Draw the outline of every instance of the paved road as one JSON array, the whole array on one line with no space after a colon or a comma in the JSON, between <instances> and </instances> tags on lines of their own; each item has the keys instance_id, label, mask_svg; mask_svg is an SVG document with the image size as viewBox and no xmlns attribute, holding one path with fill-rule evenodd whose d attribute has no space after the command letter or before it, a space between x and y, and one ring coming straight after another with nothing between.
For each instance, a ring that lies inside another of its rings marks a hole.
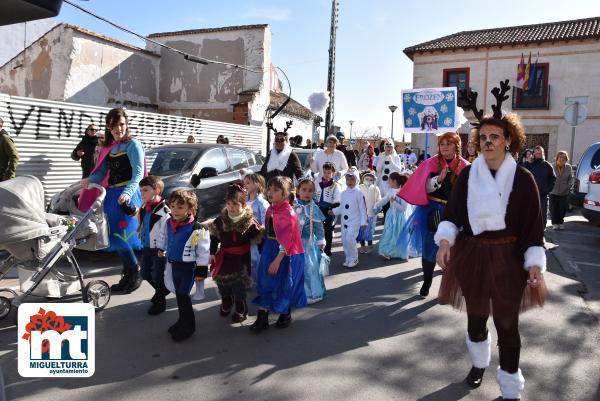
<instances>
[{"instance_id":1,"label":"paved road","mask_svg":"<svg viewBox=\"0 0 600 401\"><path fill-rule=\"evenodd\" d=\"M97 348L96 374L90 379L23 379L17 374L15 346L16 331L5 322L0 327L0 363L4 372L8 399L29 400L237 400L407 400L438 401L461 400L497 400L500 394L495 378L497 351L493 353L492 363L479 390L470 391L462 382L470 367L464 340L466 325L465 316L437 303L434 297L422 300L417 296L420 283L420 259L412 259L405 263L387 262L375 255L368 256L356 269L349 271L339 267L341 251L339 246L335 251L331 276L327 278L327 300L294 313L294 325L284 330L273 328L260 335L251 335L247 327L253 320L235 325L218 316L217 292L213 282L207 286L207 301L195 305L198 330L194 337L183 344L173 343L165 330L177 316L174 299L169 298L168 312L154 318L145 314L151 292L148 284L130 296L115 296L107 309L96 316ZM597 280L600 271L589 263L598 263L597 254L585 246L572 255L571 246L582 247L580 222L568 222L566 232L549 234L560 246L548 252L549 270L546 276L550 296L544 309L527 312L521 319L523 345L521 366L527 381L523 400L568 401L600 401L600 322L588 298L589 286L560 265L572 257L579 269ZM118 260L109 254L98 261L97 255L81 254L80 259L85 268L96 269L94 275L115 283ZM600 229L590 229L589 241L597 240ZM437 270L432 293L439 287L440 274Z\"/></svg>"}]
</instances>

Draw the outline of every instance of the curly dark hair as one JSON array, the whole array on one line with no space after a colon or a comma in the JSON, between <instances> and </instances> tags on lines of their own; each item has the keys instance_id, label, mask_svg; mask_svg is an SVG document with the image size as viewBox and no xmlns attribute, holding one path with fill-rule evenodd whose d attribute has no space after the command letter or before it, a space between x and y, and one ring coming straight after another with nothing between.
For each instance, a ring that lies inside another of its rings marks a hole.
<instances>
[{"instance_id":1,"label":"curly dark hair","mask_svg":"<svg viewBox=\"0 0 600 401\"><path fill-rule=\"evenodd\" d=\"M491 115L487 115L483 118L478 126L472 129L471 136L471 140L475 145L478 152L481 152L479 137L480 128L486 125L493 125L502 128L506 139L510 138L511 142L509 146L509 152L512 154L517 154L522 150L525 144L525 131L520 118L516 113L509 113L501 119L496 118Z\"/></svg>"},{"instance_id":2,"label":"curly dark hair","mask_svg":"<svg viewBox=\"0 0 600 401\"><path fill-rule=\"evenodd\" d=\"M112 108L108 113L105 118L106 129L105 130L105 137L101 145L104 146L108 146L112 144L114 140L111 130L114 127L119 124L120 119L123 117L126 121L127 125L126 135L123 142L129 141L132 137L129 128L129 122L128 115L125 109L121 108Z\"/></svg>"},{"instance_id":3,"label":"curly dark hair","mask_svg":"<svg viewBox=\"0 0 600 401\"><path fill-rule=\"evenodd\" d=\"M191 190L178 189L173 191L170 196L168 201L169 205L176 204L184 204L188 206L195 216L198 206L198 200L195 192Z\"/></svg>"}]
</instances>

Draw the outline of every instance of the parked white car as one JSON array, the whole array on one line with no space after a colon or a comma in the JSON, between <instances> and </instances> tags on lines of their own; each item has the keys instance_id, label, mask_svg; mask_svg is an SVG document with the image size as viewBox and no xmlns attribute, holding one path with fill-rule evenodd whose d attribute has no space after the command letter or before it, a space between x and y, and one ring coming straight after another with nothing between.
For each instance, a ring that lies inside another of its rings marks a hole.
<instances>
[{"instance_id":1,"label":"parked white car","mask_svg":"<svg viewBox=\"0 0 600 401\"><path fill-rule=\"evenodd\" d=\"M597 167L589 176L588 191L584 198L582 214L586 218L593 224L600 225L600 167Z\"/></svg>"}]
</instances>

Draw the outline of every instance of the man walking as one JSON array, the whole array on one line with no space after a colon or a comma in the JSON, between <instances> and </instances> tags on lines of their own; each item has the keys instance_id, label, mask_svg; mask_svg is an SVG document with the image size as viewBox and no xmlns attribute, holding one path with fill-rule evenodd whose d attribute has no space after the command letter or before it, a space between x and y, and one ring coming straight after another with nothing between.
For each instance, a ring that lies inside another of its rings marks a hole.
<instances>
[{"instance_id":1,"label":"man walking","mask_svg":"<svg viewBox=\"0 0 600 401\"><path fill-rule=\"evenodd\" d=\"M17 165L19 161L19 155L13 140L9 135L7 131L3 129L4 120L0 117L0 181L5 181L15 177Z\"/></svg>"},{"instance_id":2,"label":"man walking","mask_svg":"<svg viewBox=\"0 0 600 401\"><path fill-rule=\"evenodd\" d=\"M540 198L542 217L543 226L545 230L547 220L548 200L548 195L553 189L556 178L552 165L545 160L544 149L541 145L534 146L534 161L526 166L533 175L538 188Z\"/></svg>"}]
</instances>

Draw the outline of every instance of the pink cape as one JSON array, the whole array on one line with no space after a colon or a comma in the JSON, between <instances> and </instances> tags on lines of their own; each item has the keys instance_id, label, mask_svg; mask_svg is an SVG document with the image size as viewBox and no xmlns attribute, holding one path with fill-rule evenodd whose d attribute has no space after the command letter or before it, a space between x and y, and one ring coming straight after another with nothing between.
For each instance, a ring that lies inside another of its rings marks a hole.
<instances>
[{"instance_id":1,"label":"pink cape","mask_svg":"<svg viewBox=\"0 0 600 401\"><path fill-rule=\"evenodd\" d=\"M429 204L426 189L426 182L430 177L431 173L438 173L438 155L436 155L423 162L411 176L398 193L399 196L407 202L414 205L425 206ZM461 157L460 160L457 175L458 176L464 167L470 164L468 161ZM441 162L446 165L447 165L446 159Z\"/></svg>"},{"instance_id":2,"label":"pink cape","mask_svg":"<svg viewBox=\"0 0 600 401\"><path fill-rule=\"evenodd\" d=\"M286 201L271 206L267 209L265 222L268 222L269 218L273 217L273 224L277 240L285 250L287 256L304 253L304 249L301 240L298 224L298 219L291 205Z\"/></svg>"}]
</instances>

